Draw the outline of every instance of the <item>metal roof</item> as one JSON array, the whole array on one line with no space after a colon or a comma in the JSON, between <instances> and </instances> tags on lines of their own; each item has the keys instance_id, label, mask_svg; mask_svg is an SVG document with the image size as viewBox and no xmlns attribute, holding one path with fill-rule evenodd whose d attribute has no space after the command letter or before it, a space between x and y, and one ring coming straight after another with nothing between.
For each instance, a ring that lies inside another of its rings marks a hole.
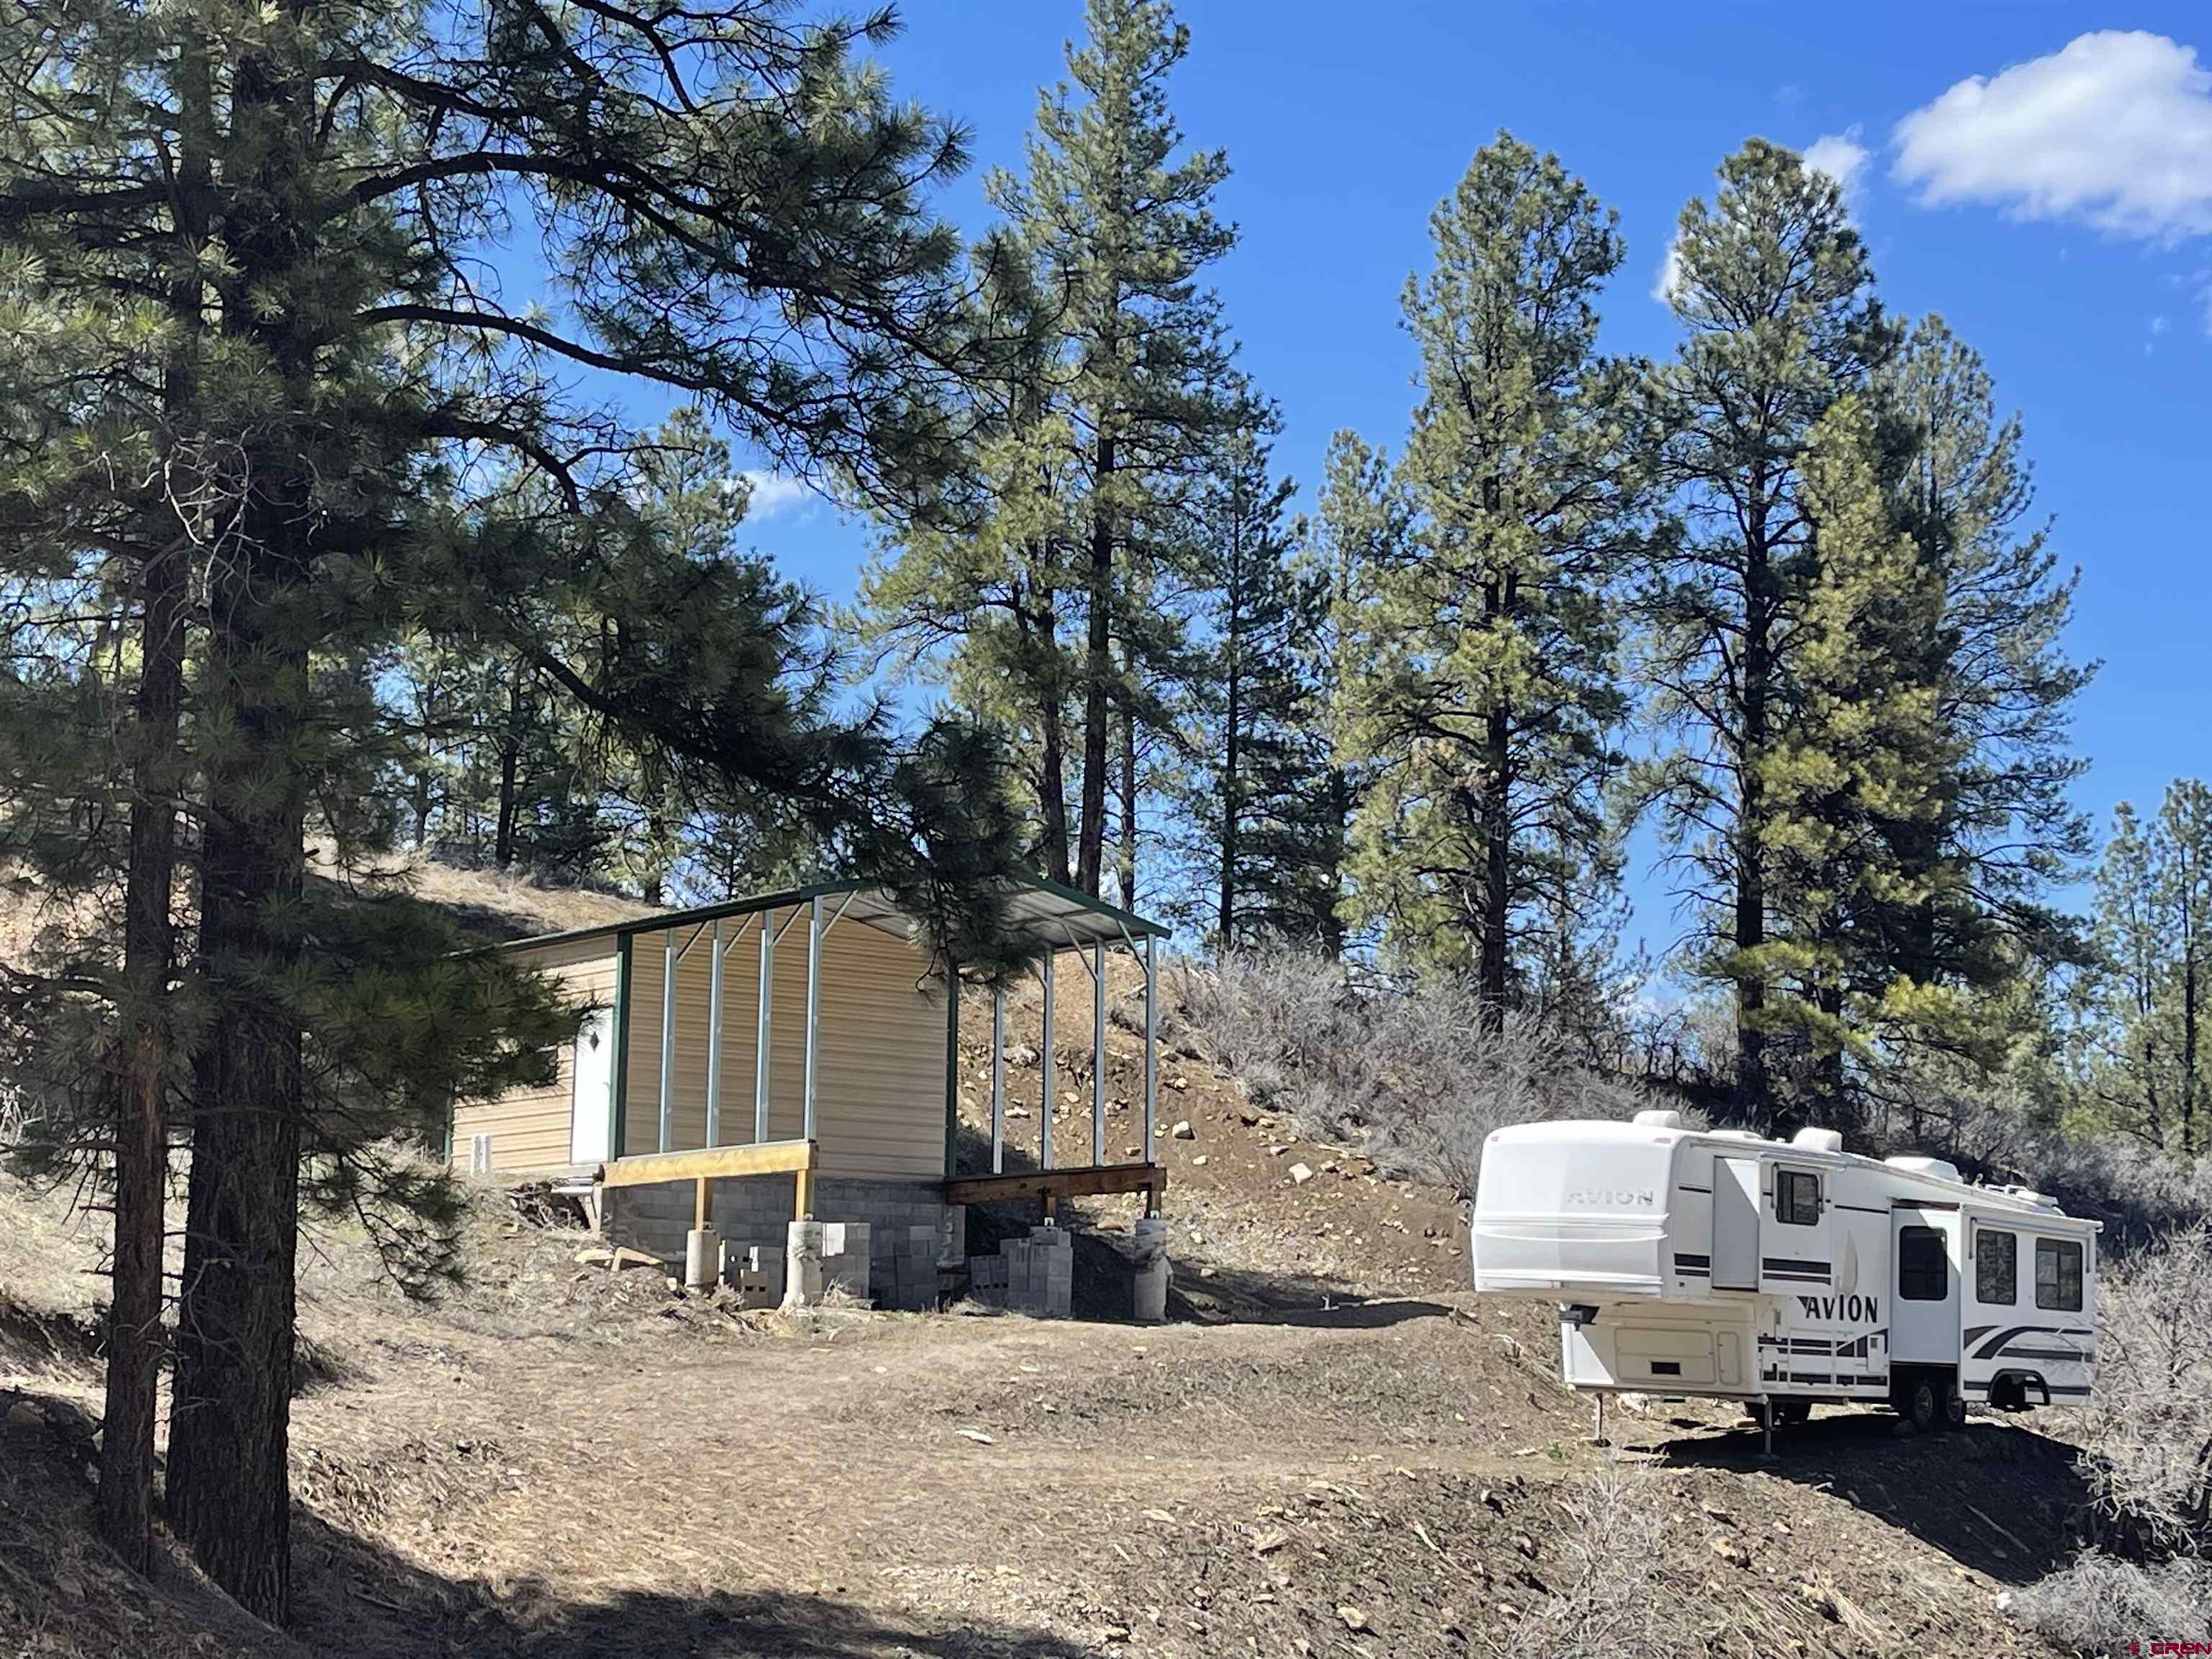
<instances>
[{"instance_id":1,"label":"metal roof","mask_svg":"<svg viewBox=\"0 0 2212 1659\"><path fill-rule=\"evenodd\" d=\"M509 951L601 937L615 939L805 905L819 896L834 913L902 939L912 938L919 923L884 888L860 880L829 883L508 941L498 948ZM1005 896L1006 920L1015 937L1063 951L1170 936L1171 929L1062 884L1036 877L1018 877Z\"/></svg>"}]
</instances>

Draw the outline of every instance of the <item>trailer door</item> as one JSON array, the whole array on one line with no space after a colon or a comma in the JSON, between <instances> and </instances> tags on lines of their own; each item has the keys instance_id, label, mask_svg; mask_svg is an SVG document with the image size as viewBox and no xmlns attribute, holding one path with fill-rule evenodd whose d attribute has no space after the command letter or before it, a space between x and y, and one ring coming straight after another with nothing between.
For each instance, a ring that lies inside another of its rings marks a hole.
<instances>
[{"instance_id":1,"label":"trailer door","mask_svg":"<svg viewBox=\"0 0 2212 1659\"><path fill-rule=\"evenodd\" d=\"M1772 1295L1826 1294L1834 1287L1834 1270L1829 1217L1833 1198L1828 1188L1835 1170L1815 1161L1795 1161L1785 1157L1769 1164L1766 1208L1761 1237L1759 1288Z\"/></svg>"},{"instance_id":2,"label":"trailer door","mask_svg":"<svg viewBox=\"0 0 2212 1659\"><path fill-rule=\"evenodd\" d=\"M1960 1351L1960 1216L1957 1211L1899 1206L1893 1211L1892 1314L1889 1347L1893 1364L1957 1365Z\"/></svg>"},{"instance_id":3,"label":"trailer door","mask_svg":"<svg viewBox=\"0 0 2212 1659\"><path fill-rule=\"evenodd\" d=\"M1759 1287L1759 1234L1761 1197L1759 1162L1755 1158L1716 1157L1713 1161L1711 1285L1717 1290L1756 1291Z\"/></svg>"}]
</instances>

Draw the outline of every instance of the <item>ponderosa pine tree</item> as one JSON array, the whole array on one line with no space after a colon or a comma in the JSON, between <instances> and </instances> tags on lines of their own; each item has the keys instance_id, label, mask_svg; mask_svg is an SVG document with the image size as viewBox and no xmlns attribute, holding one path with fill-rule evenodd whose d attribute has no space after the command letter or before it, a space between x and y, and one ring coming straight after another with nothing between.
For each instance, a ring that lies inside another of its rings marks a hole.
<instances>
[{"instance_id":1,"label":"ponderosa pine tree","mask_svg":"<svg viewBox=\"0 0 2212 1659\"><path fill-rule=\"evenodd\" d=\"M1215 436L1236 418L1232 403L1219 393L1231 361L1213 293L1200 285L1204 270L1232 246L1235 231L1214 216L1212 200L1229 168L1221 151L1188 153L1168 103L1166 79L1188 52L1189 33L1161 0L1087 0L1085 40L1068 52L1070 80L1042 94L1024 176L994 174L990 198L1030 256L1056 319L1050 411L1070 439L1065 512L1077 530L1073 572L1079 585L1080 780L1073 877L1083 890L1097 893L1103 866L1116 720L1152 720L1162 612L1147 601L1180 532L1163 518L1205 465ZM1133 842L1133 802L1124 802L1124 832Z\"/></svg>"},{"instance_id":2,"label":"ponderosa pine tree","mask_svg":"<svg viewBox=\"0 0 2212 1659\"><path fill-rule=\"evenodd\" d=\"M1930 845L1919 850L1920 861L1948 860L1961 869L1960 901L1942 915L1931 906L1913 924L1908 970L1924 982L1947 978L1986 989L2011 972L2036 972L2081 956L2077 922L2051 902L2053 890L2077 878L2093 847L2088 821L2068 795L2087 763L2069 745L2072 702L2096 671L2069 660L2063 643L2079 573L2060 575L2047 523L2037 522L2018 416L1999 417L1990 379L1978 355L1933 316L1918 322L1875 382L1876 407L1897 458L1888 463L1895 518L1917 543L1941 592L1940 716L1960 753Z\"/></svg>"},{"instance_id":3,"label":"ponderosa pine tree","mask_svg":"<svg viewBox=\"0 0 2212 1659\"><path fill-rule=\"evenodd\" d=\"M1802 491L1801 460L1815 424L1840 398L1864 391L1894 339L1875 299L1863 246L1835 182L1783 148L1756 139L1723 162L1716 198L1685 207L1668 263L1668 301L1686 335L1674 359L1655 370L1650 390L1667 435L1662 474L1686 523L1651 565L1638 597L1643 678L1655 690L1651 717L1658 730L1686 734L1649 769L1648 793L1661 804L1660 830L1708 923L1700 972L1734 988L1737 1026L1736 1091L1744 1121L1765 1127L1773 1118L1763 952L1771 942L1768 846L1774 811L1765 793L1765 769L1787 725L1789 662L1814 561Z\"/></svg>"},{"instance_id":4,"label":"ponderosa pine tree","mask_svg":"<svg viewBox=\"0 0 2212 1659\"><path fill-rule=\"evenodd\" d=\"M1602 785L1620 763L1614 732L1629 708L1619 677L1613 591L1638 548L1650 449L1637 408L1637 371L1597 356L1595 297L1623 258L1612 218L1559 163L1504 135L1482 150L1431 222L1436 264L1405 291L1405 323L1421 349L1420 398L1399 475L1415 514L1413 539L1370 573L1348 696L1347 749L1370 775L1354 836L1355 891L1364 917L1382 921L1385 945L1403 959L1468 971L1491 1021L1502 1023L1517 983L1515 941L1533 913L1560 893L1580 893L1604 872Z\"/></svg>"},{"instance_id":5,"label":"ponderosa pine tree","mask_svg":"<svg viewBox=\"0 0 2212 1659\"><path fill-rule=\"evenodd\" d=\"M2119 805L2095 885L2095 963L2085 982L2087 1048L2081 1066L2086 1099L2095 1120L2188 1158L2204 1152L2212 1132L2203 1115L2212 1092L2212 789L2197 779L2179 779L2168 786L2157 814L2146 823L2126 802Z\"/></svg>"},{"instance_id":6,"label":"ponderosa pine tree","mask_svg":"<svg viewBox=\"0 0 2212 1659\"><path fill-rule=\"evenodd\" d=\"M1280 422L1273 408L1256 403L1246 422L1220 441L1217 462L1192 498L1198 544L1194 574L1205 636L1189 694L1194 727L1188 813L1199 834L1201 869L1212 876L1212 932L1226 946L1272 938L1310 947L1331 944L1345 824L1330 800L1328 713L1310 651L1328 616L1330 598L1326 576L1301 556L1287 513L1297 485L1273 471L1273 441Z\"/></svg>"},{"instance_id":7,"label":"ponderosa pine tree","mask_svg":"<svg viewBox=\"0 0 2212 1659\"><path fill-rule=\"evenodd\" d=\"M1324 483L1304 539L1310 576L1328 594L1328 610L1306 644L1305 653L1326 723L1331 756L1316 795L1316 817L1331 826L1340 853L1338 867L1330 873L1334 916L1322 942L1327 954L1334 958L1346 950L1347 927L1358 912L1346 871L1352 824L1372 776L1372 763L1354 754L1349 727L1353 708L1347 691L1360 678L1360 629L1376 573L1395 565L1409 544L1411 515L1386 452L1372 448L1347 428L1333 434L1324 459Z\"/></svg>"},{"instance_id":8,"label":"ponderosa pine tree","mask_svg":"<svg viewBox=\"0 0 2212 1659\"><path fill-rule=\"evenodd\" d=\"M365 1149L532 1072L557 1008L542 988L450 952L453 938L393 902L337 902L306 880L310 825L374 834L364 802L406 757L369 665L409 632L483 639L666 758L789 799L842 860L878 870L930 918L941 956L990 963L1000 943L986 892L1013 849L998 821L989 744L951 727L901 753L880 723L811 724L775 681L742 568L690 555L632 489L646 439L569 388L582 368L692 395L778 467L818 470L887 507L924 497L964 437L959 397L979 343L951 275L958 248L915 193L961 163L961 136L889 97L849 52L892 25L801 28L769 4L732 1L679 15L385 9L82 9L17 18L0 70L30 119L3 153L0 228L9 245L9 379L45 398L15 418L14 500L41 510L9 521L9 556L34 585L72 581L118 545L116 591L169 544L193 556L192 705L163 775L191 778L199 857L196 981L204 998L189 1066L191 1168L167 1492L173 1522L211 1577L255 1613L282 1619L289 1591L287 1446L297 1212L303 1181L341 1203L384 1177ZM188 508L94 463L165 349L190 361L185 398L147 429L185 434L204 477ZM474 278L517 220L537 223L556 293L550 309L507 308ZM117 396L104 404L29 358L55 339L100 362ZM537 626L544 610L595 623L589 656ZM64 1075L49 1033L100 1028L84 1018L40 1028L47 1077ZM100 498L98 510L57 517L61 484ZM167 514L167 541L108 534Z\"/></svg>"},{"instance_id":9,"label":"ponderosa pine tree","mask_svg":"<svg viewBox=\"0 0 2212 1659\"><path fill-rule=\"evenodd\" d=\"M1795 611L1787 676L1788 712L1759 763L1770 938L1741 957L1767 988L1766 1024L1805 1065L1772 1080L1781 1103L1798 1115L1840 1127L1858 1127L1844 1083L1846 1058L1923 1027L1954 1025L1957 990L1911 961L1906 938L1917 920L1958 909L1962 872L1935 852L1964 751L1942 705L1945 662L1941 578L1890 512L1875 423L1861 398L1845 397L1815 422L1799 459L1800 503L1814 554L1814 571Z\"/></svg>"}]
</instances>

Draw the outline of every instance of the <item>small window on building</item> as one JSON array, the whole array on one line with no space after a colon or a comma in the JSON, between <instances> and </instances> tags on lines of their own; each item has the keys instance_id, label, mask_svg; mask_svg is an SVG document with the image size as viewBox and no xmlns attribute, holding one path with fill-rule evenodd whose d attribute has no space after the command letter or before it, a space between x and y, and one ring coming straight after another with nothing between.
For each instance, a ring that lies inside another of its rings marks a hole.
<instances>
[{"instance_id":1,"label":"small window on building","mask_svg":"<svg viewBox=\"0 0 2212 1659\"><path fill-rule=\"evenodd\" d=\"M2036 1242L2036 1306L2044 1310L2081 1311L2083 1306L2083 1246L2078 1242L2038 1238Z\"/></svg>"},{"instance_id":2,"label":"small window on building","mask_svg":"<svg viewBox=\"0 0 2212 1659\"><path fill-rule=\"evenodd\" d=\"M1941 1302L1948 1296L1948 1261L1942 1232L1925 1226L1905 1226L1899 1233L1898 1294L1901 1300Z\"/></svg>"},{"instance_id":3,"label":"small window on building","mask_svg":"<svg viewBox=\"0 0 2212 1659\"><path fill-rule=\"evenodd\" d=\"M2017 1237L2009 1231L1980 1229L1976 1232L1976 1297L1982 1304L2012 1305L2017 1303Z\"/></svg>"},{"instance_id":4,"label":"small window on building","mask_svg":"<svg viewBox=\"0 0 2212 1659\"><path fill-rule=\"evenodd\" d=\"M1814 1225L1820 1220L1821 1199L1819 1176L1814 1173L1784 1170L1777 1172L1775 1195L1775 1212L1778 1221L1785 1224Z\"/></svg>"}]
</instances>

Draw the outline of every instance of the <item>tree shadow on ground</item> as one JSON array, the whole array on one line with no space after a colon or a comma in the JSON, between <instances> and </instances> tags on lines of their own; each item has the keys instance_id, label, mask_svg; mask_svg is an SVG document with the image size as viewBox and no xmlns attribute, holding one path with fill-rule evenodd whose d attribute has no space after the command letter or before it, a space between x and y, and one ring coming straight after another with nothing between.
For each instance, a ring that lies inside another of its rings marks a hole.
<instances>
[{"instance_id":1,"label":"tree shadow on ground","mask_svg":"<svg viewBox=\"0 0 2212 1659\"><path fill-rule=\"evenodd\" d=\"M1005 1621L862 1605L839 1594L775 1589L684 1595L635 1587L589 1600L538 1577L492 1584L428 1570L301 1502L293 1505L294 1620L283 1632L252 1620L210 1585L162 1533L151 1580L131 1574L95 1535L94 1419L77 1401L54 1394L0 1393L0 1629L40 1632L35 1650L75 1659L183 1659L215 1653L270 1659L1074 1659L1097 1648ZM9 1409L27 1401L34 1410L8 1419ZM610 1508L607 1528L621 1528L622 1514Z\"/></svg>"},{"instance_id":2,"label":"tree shadow on ground","mask_svg":"<svg viewBox=\"0 0 2212 1659\"><path fill-rule=\"evenodd\" d=\"M530 1577L503 1583L496 1594L483 1583L451 1579L399 1559L377 1544L295 1508L295 1636L332 1659L435 1659L462 1652L476 1659L1070 1659L1097 1651L1042 1631L995 1621L866 1607L839 1595L793 1589L717 1591L698 1596L630 1588L599 1601L575 1600L554 1583Z\"/></svg>"},{"instance_id":3,"label":"tree shadow on ground","mask_svg":"<svg viewBox=\"0 0 2212 1659\"><path fill-rule=\"evenodd\" d=\"M78 1370L98 1364L103 1343L104 1307L85 1313L38 1309L19 1302L0 1291L0 1368L35 1375Z\"/></svg>"},{"instance_id":4,"label":"tree shadow on ground","mask_svg":"<svg viewBox=\"0 0 2212 1659\"><path fill-rule=\"evenodd\" d=\"M1762 1435L1754 1425L1670 1441L1656 1449L1663 1466L1752 1471L1832 1493L1970 1567L2006 1583L2026 1583L2053 1571L2074 1553L2076 1522L2088 1498L2074 1448L2033 1430L1978 1416L1962 1431L1900 1435L1899 1420L1884 1411L1838 1411L1774 1434L1772 1458L1762 1457Z\"/></svg>"}]
</instances>

